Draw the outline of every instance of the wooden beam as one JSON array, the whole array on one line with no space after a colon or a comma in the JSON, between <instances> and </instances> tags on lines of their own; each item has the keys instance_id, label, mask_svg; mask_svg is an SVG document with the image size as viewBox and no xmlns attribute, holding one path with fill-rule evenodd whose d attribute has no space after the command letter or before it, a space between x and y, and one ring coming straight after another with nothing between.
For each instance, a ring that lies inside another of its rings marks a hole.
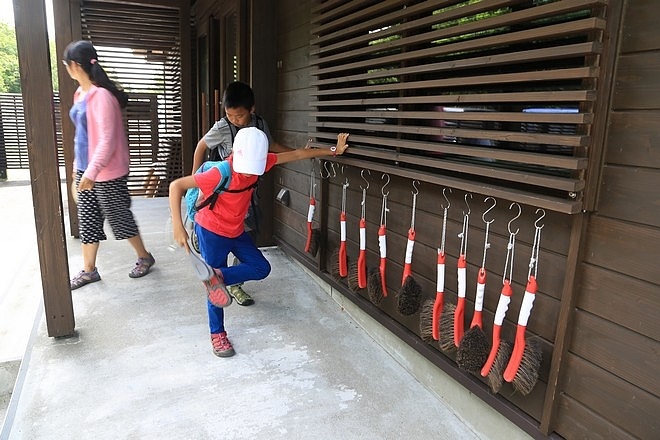
<instances>
[{"instance_id":1,"label":"wooden beam","mask_svg":"<svg viewBox=\"0 0 660 440\"><path fill-rule=\"evenodd\" d=\"M74 332L74 319L69 277L61 192L57 157L55 119L53 109L53 97L45 5L43 0L13 0L18 56L23 98L28 151L38 247L48 336L55 337L71 336Z\"/></svg>"}]
</instances>

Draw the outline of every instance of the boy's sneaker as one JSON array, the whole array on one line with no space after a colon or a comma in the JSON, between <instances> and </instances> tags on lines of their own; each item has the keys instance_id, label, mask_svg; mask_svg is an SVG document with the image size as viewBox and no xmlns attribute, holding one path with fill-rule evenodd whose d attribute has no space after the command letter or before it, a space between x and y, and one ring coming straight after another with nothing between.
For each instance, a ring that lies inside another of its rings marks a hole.
<instances>
[{"instance_id":1,"label":"boy's sneaker","mask_svg":"<svg viewBox=\"0 0 660 440\"><path fill-rule=\"evenodd\" d=\"M232 302L232 298L227 289L221 271L214 269L214 275L209 280L203 281L207 291L207 295L208 299L214 306L222 308L229 306Z\"/></svg>"},{"instance_id":2,"label":"boy's sneaker","mask_svg":"<svg viewBox=\"0 0 660 440\"><path fill-rule=\"evenodd\" d=\"M70 286L71 290L77 289L87 284L88 284L102 280L98 272L96 266L91 272L87 272L84 270L82 270L75 276L70 280Z\"/></svg>"},{"instance_id":3,"label":"boy's sneaker","mask_svg":"<svg viewBox=\"0 0 660 440\"><path fill-rule=\"evenodd\" d=\"M236 284L238 285L227 286L229 293L236 301L239 305L243 306L247 306L252 305L254 301L249 294L244 291L241 284Z\"/></svg>"},{"instance_id":4,"label":"boy's sneaker","mask_svg":"<svg viewBox=\"0 0 660 440\"><path fill-rule=\"evenodd\" d=\"M219 357L229 357L234 356L235 352L231 343L228 339L226 331L219 333L211 333L211 339L213 351L214 354Z\"/></svg>"}]
</instances>

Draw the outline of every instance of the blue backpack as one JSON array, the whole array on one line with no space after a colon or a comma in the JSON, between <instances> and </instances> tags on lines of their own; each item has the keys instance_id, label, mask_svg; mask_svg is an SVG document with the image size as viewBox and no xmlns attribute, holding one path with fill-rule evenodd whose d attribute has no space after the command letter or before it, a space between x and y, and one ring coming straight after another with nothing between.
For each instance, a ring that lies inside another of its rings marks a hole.
<instances>
[{"instance_id":1,"label":"blue backpack","mask_svg":"<svg viewBox=\"0 0 660 440\"><path fill-rule=\"evenodd\" d=\"M226 159L222 161L210 161L204 162L200 168L195 173L205 172L214 167L218 169L222 177L221 181L217 185L212 194L200 202L203 194L197 187L188 189L185 195L185 199L187 207L187 218L194 223L194 218L197 211L207 206L212 210L218 197L221 193L226 192L237 193L246 191L254 188L258 185L258 181L246 188L229 190L232 171L229 163Z\"/></svg>"}]
</instances>

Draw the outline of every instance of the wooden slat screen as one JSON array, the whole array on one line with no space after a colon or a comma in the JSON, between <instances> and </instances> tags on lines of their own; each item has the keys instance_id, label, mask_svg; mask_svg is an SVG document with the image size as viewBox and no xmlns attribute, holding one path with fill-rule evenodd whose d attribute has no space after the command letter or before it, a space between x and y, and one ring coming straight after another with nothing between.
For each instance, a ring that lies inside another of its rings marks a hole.
<instances>
[{"instance_id":1,"label":"wooden slat screen","mask_svg":"<svg viewBox=\"0 0 660 440\"><path fill-rule=\"evenodd\" d=\"M15 169L29 169L27 145L27 136L25 126L23 103L22 94L4 93L0 95L0 170ZM56 91L53 97L54 114L56 123L56 144L58 151L58 163L60 167L64 166L64 160L62 150L62 142L61 123L59 99L59 95Z\"/></svg>"},{"instance_id":2,"label":"wooden slat screen","mask_svg":"<svg viewBox=\"0 0 660 440\"><path fill-rule=\"evenodd\" d=\"M605 0L505 0L362 1L339 2L329 0L316 3L312 20L311 59L314 91L309 135L315 138L318 145L333 143L337 132L350 131L350 154L340 160L356 166L407 176L465 190L480 188L479 192L566 213L580 212L591 140L591 128L603 35Z\"/></svg>"},{"instance_id":3,"label":"wooden slat screen","mask_svg":"<svg viewBox=\"0 0 660 440\"><path fill-rule=\"evenodd\" d=\"M166 196L169 182L182 175L181 136L181 61L180 13L178 9L107 2L84 2L81 7L81 17L83 38L91 40L97 49L101 64L111 78L121 84L129 95L129 103L125 112L125 118L131 153L129 187L134 195Z\"/></svg>"}]
</instances>

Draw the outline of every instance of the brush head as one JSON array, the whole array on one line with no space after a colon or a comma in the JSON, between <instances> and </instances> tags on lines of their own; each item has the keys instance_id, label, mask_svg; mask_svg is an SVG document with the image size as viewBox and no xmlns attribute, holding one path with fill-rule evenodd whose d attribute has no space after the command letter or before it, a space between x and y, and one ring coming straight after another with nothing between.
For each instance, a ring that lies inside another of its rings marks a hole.
<instances>
[{"instance_id":1,"label":"brush head","mask_svg":"<svg viewBox=\"0 0 660 440\"><path fill-rule=\"evenodd\" d=\"M354 263L350 263L348 270L347 283L350 290L356 292L360 289L358 279L358 266L356 262Z\"/></svg>"},{"instance_id":2,"label":"brush head","mask_svg":"<svg viewBox=\"0 0 660 440\"><path fill-rule=\"evenodd\" d=\"M520 365L512 382L514 389L524 395L529 394L534 387L538 379L538 375L542 360L542 353L540 345L536 339L526 340L526 343Z\"/></svg>"},{"instance_id":3,"label":"brush head","mask_svg":"<svg viewBox=\"0 0 660 440\"><path fill-rule=\"evenodd\" d=\"M414 314L418 311L421 303L422 293L421 287L412 276L407 276L397 296L397 308L400 314L407 316Z\"/></svg>"},{"instance_id":4,"label":"brush head","mask_svg":"<svg viewBox=\"0 0 660 440\"><path fill-rule=\"evenodd\" d=\"M487 377L489 385L494 394L495 393L499 392L503 382L503 375L512 353L513 349L513 344L505 340L500 340L497 350L496 356Z\"/></svg>"},{"instance_id":5,"label":"brush head","mask_svg":"<svg viewBox=\"0 0 660 440\"><path fill-rule=\"evenodd\" d=\"M436 341L433 338L433 311L434 301L430 300L427 300L422 303L420 314L419 323L419 328L420 336L423 341L427 343L432 343Z\"/></svg>"},{"instance_id":6,"label":"brush head","mask_svg":"<svg viewBox=\"0 0 660 440\"><path fill-rule=\"evenodd\" d=\"M489 349L489 342L484 332L480 327L475 325L466 332L461 340L457 349L456 360L459 367L464 370L473 373L479 372L488 359Z\"/></svg>"},{"instance_id":7,"label":"brush head","mask_svg":"<svg viewBox=\"0 0 660 440\"><path fill-rule=\"evenodd\" d=\"M449 351L455 349L454 338L454 316L456 308L455 304L451 303L445 303L439 322L440 332L440 337L438 342L440 347L443 351Z\"/></svg>"},{"instance_id":8,"label":"brush head","mask_svg":"<svg viewBox=\"0 0 660 440\"><path fill-rule=\"evenodd\" d=\"M382 287L380 271L378 267L368 269L367 284L367 289L369 298L372 303L376 305L380 304L384 296Z\"/></svg>"},{"instance_id":9,"label":"brush head","mask_svg":"<svg viewBox=\"0 0 660 440\"><path fill-rule=\"evenodd\" d=\"M329 267L331 275L338 281L342 281L344 277L342 277L340 273L339 256L340 250L338 246L333 252L331 262ZM349 264L350 262L347 256L346 260Z\"/></svg>"},{"instance_id":10,"label":"brush head","mask_svg":"<svg viewBox=\"0 0 660 440\"><path fill-rule=\"evenodd\" d=\"M307 251L310 254L315 258L318 252L320 240L320 236L321 234L319 229L312 229L310 242L309 247Z\"/></svg>"}]
</instances>

